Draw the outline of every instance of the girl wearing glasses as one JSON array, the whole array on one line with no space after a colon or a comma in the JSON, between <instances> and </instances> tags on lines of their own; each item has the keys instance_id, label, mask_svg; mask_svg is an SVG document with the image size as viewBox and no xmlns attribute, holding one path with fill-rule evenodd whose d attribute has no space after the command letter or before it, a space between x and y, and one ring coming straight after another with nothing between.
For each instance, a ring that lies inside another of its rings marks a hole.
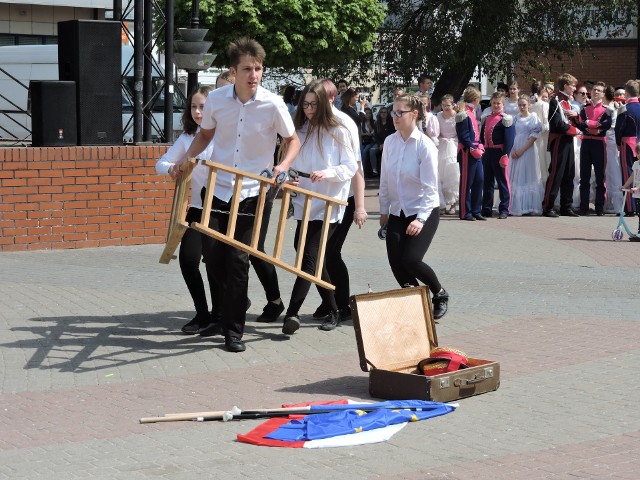
<instances>
[{"instance_id":1,"label":"girl wearing glasses","mask_svg":"<svg viewBox=\"0 0 640 480\"><path fill-rule=\"evenodd\" d=\"M397 131L385 140L382 159L379 196L380 206L380 226L387 226L386 244L388 259L393 274L399 285L405 287L418 286L418 281L427 285L433 294L434 317L438 319L444 316L448 307L448 294L441 285L436 274L430 266L422 262L440 223L437 168L438 151L433 141L419 130L418 123L423 120L424 109L418 96L403 95L395 100L391 114Z\"/></svg>"},{"instance_id":2,"label":"girl wearing glasses","mask_svg":"<svg viewBox=\"0 0 640 480\"><path fill-rule=\"evenodd\" d=\"M333 113L322 81L316 80L305 87L300 97L294 121L295 128L302 144L294 163L294 168L302 173L297 182L300 187L346 202L349 194L350 182L358 167L356 154L353 149L349 132ZM308 223L301 269L307 273L314 274L316 270L318 252L322 234L325 203L314 198L311 203L310 218ZM307 280L297 276L294 284L289 305L286 313L282 330L284 334L290 335L297 331L300 325L299 311L309 291L311 283ZM340 316L333 290L319 289L323 304L331 307L331 313L319 328L326 331L335 329L340 320ZM292 198L294 209L294 216L297 221L294 243L296 251L302 224L302 216L305 200L303 194ZM330 239L344 214L345 206L333 207L328 234ZM323 264L322 279L331 282Z\"/></svg>"}]
</instances>

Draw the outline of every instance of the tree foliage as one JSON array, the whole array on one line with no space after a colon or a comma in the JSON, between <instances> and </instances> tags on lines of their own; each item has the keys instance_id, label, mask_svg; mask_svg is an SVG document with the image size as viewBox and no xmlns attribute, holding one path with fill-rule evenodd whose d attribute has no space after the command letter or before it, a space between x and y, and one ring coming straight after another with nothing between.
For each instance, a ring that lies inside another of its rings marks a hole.
<instances>
[{"instance_id":1,"label":"tree foliage","mask_svg":"<svg viewBox=\"0 0 640 480\"><path fill-rule=\"evenodd\" d=\"M380 75L380 82L411 82L423 71L439 79L434 94L435 99L447 91L459 96L477 68L491 78L513 77L515 65L539 69L550 55L571 55L579 48L586 46L589 37L614 38L623 33L623 27L636 22L637 0L585 0L578 3L544 0L389 0L388 5L388 16L382 28L377 48L382 60L383 70Z\"/></svg>"},{"instance_id":2,"label":"tree foliage","mask_svg":"<svg viewBox=\"0 0 640 480\"><path fill-rule=\"evenodd\" d=\"M332 65L352 63L373 50L377 36L377 30L384 20L386 7L377 0L200 0L199 27L210 29L206 40L214 41L211 50L219 55L214 63L222 67L228 63L227 48L230 42L241 36L248 35L261 43L267 52L266 64L270 67L279 67L285 69L310 68L316 70ZM175 27L190 26L192 0L175 0Z\"/></svg>"}]
</instances>

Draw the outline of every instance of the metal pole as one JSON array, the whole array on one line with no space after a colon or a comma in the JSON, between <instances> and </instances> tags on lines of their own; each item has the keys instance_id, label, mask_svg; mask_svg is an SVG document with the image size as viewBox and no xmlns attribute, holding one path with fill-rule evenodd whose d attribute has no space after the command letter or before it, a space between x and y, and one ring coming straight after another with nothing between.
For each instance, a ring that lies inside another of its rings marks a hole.
<instances>
[{"instance_id":1,"label":"metal pole","mask_svg":"<svg viewBox=\"0 0 640 480\"><path fill-rule=\"evenodd\" d=\"M122 21L122 0L114 0L113 3L113 19L118 21Z\"/></svg>"},{"instance_id":2,"label":"metal pole","mask_svg":"<svg viewBox=\"0 0 640 480\"><path fill-rule=\"evenodd\" d=\"M152 37L153 29L152 6L152 1L144 1L144 52L143 95L143 103L144 107L143 114L143 141L148 142L152 140L151 123L152 108L153 106L149 104L152 96L152 64L151 60L152 50Z\"/></svg>"},{"instance_id":3,"label":"metal pole","mask_svg":"<svg viewBox=\"0 0 640 480\"><path fill-rule=\"evenodd\" d=\"M198 70L188 71L188 77L187 96L191 94L198 86ZM199 4L198 0L192 0L192 9L191 28L199 28Z\"/></svg>"},{"instance_id":4,"label":"metal pole","mask_svg":"<svg viewBox=\"0 0 640 480\"><path fill-rule=\"evenodd\" d=\"M640 78L640 0L637 0L637 10L635 20L636 18L636 73L635 78Z\"/></svg>"},{"instance_id":5,"label":"metal pole","mask_svg":"<svg viewBox=\"0 0 640 480\"><path fill-rule=\"evenodd\" d=\"M165 61L164 110L164 142L173 143L174 138L173 127L173 93L174 89L173 76L174 69L173 64L173 41L174 19L174 0L166 0L166 9L165 14L166 18L165 33Z\"/></svg>"},{"instance_id":6,"label":"metal pole","mask_svg":"<svg viewBox=\"0 0 640 480\"><path fill-rule=\"evenodd\" d=\"M143 73L144 51L143 25L144 9L144 0L135 0L134 7L134 93L133 116L133 140L136 144L142 141L143 86Z\"/></svg>"}]
</instances>

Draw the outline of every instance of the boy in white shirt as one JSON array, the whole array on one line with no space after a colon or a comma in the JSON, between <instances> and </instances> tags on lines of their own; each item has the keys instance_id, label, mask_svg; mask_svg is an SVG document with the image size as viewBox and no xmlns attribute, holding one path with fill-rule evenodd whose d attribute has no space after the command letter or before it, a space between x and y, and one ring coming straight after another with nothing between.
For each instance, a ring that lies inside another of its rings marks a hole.
<instances>
[{"instance_id":1,"label":"boy in white shirt","mask_svg":"<svg viewBox=\"0 0 640 480\"><path fill-rule=\"evenodd\" d=\"M235 77L235 83L216 90L210 94L205 104L201 129L187 152L187 157L194 157L204 149L212 138L214 143L212 161L259 175L264 169L273 167L273 155L278 134L284 139L281 148L286 152L281 163L273 168L274 176L287 171L301 147L289 112L281 97L270 92L260 86L266 54L259 43L247 37L241 37L229 46L230 71ZM222 309L222 326L225 337L225 347L230 352L243 352L246 348L242 340L246 316L245 310L248 285L249 254L221 242L215 242L206 260L215 264L218 282L222 287L221 297L225 300ZM259 191L259 181L245 178L242 185L239 210L234 238L246 244L250 243ZM212 209L224 212L229 211L235 180L233 175L223 172L217 172ZM229 219L229 214L212 211L209 227L220 232L226 232ZM285 307L279 303L278 310L282 311Z\"/></svg>"}]
</instances>

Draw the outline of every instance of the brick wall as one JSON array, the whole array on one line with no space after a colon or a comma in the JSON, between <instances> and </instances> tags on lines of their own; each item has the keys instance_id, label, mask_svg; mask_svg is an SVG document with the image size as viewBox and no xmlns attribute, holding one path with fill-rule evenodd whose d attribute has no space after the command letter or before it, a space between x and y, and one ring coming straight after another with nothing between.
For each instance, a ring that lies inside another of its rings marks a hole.
<instances>
[{"instance_id":1,"label":"brick wall","mask_svg":"<svg viewBox=\"0 0 640 480\"><path fill-rule=\"evenodd\" d=\"M168 146L103 146L31 148L0 148L0 251L37 250L164 243L173 198L174 184L169 177L156 175L154 167L157 159L167 150Z\"/></svg>"},{"instance_id":2,"label":"brick wall","mask_svg":"<svg viewBox=\"0 0 640 480\"><path fill-rule=\"evenodd\" d=\"M589 48L577 52L572 58L566 57L556 60L553 55L541 60L551 71L550 79L554 84L558 76L565 72L572 74L581 82L586 80L597 81L603 81L607 84L615 87L622 86L627 80L636 78L637 49L634 39L632 42L626 41L603 41L591 44ZM528 94L531 84L530 77L542 79L542 72L533 70L526 79L520 70L518 81L523 92Z\"/></svg>"}]
</instances>

